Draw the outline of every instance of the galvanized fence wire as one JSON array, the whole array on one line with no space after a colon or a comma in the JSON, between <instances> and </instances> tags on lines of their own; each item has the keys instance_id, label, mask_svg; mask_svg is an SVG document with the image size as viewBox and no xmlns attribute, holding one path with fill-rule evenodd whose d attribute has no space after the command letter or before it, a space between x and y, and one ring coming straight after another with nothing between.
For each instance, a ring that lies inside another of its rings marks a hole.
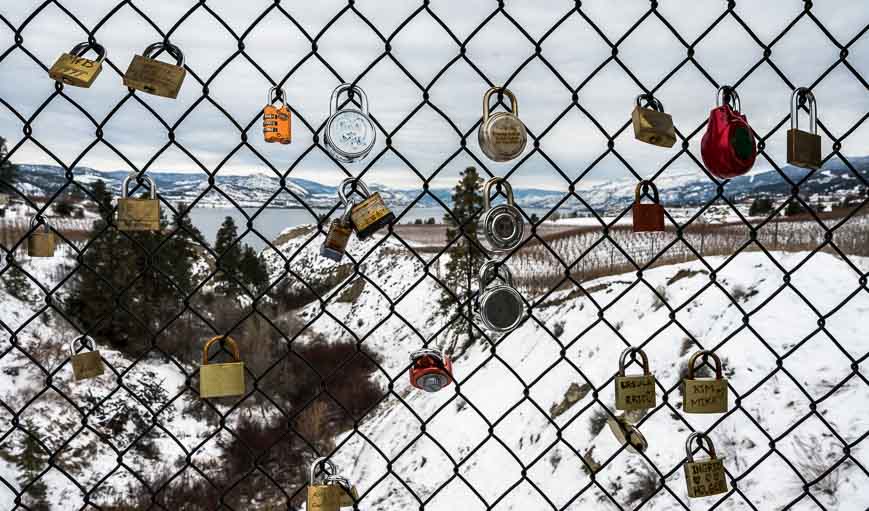
<instances>
[{"instance_id":1,"label":"galvanized fence wire","mask_svg":"<svg viewBox=\"0 0 869 511\"><path fill-rule=\"evenodd\" d=\"M709 174L696 153L699 140L706 125L705 121L693 128L679 124L678 137L682 149L650 176L643 176L620 155L614 140L631 126L629 119L612 133L579 100L584 87L607 66L615 63L642 92L655 94L683 68L696 69L715 89L720 85L695 57L695 48L722 22L734 20L764 53L743 75L729 84L737 89L759 68L771 69L789 89L803 86L813 89L836 70L847 70L864 88L869 89L866 80L848 60L849 50L865 35L869 27L864 27L849 41L839 41L813 13L813 2L805 0L802 10L770 41L761 40L739 14L736 1L722 2L721 14L693 40L686 40L659 9L659 1L649 1L648 9L618 40L611 40L586 12L579 1L537 39L512 16L509 2L492 2L491 14L463 39L440 17L427 0L422 1L391 33L384 33L350 0L321 30L312 34L293 15L293 7L277 0L266 8L242 33L237 32L204 0L193 5L171 27L157 25L132 0L120 1L102 19L89 27L59 0L48 0L34 7L33 11L17 25L0 9L0 22L14 34L14 43L0 54L0 63L15 52L22 52L46 72L50 63L40 61L29 48L24 32L45 8L57 7L77 26L88 42L99 42L101 28L123 8L131 8L147 24L157 31L166 43L195 14L209 16L224 29L226 36L237 41L237 50L209 75L201 74L195 62L188 61L185 88L201 88L202 94L173 124L163 119L140 94L131 91L100 119L67 95L61 83L28 117L17 110L7 98L0 97L0 105L20 122L23 135L0 161L15 161L18 150L27 142L39 148L65 170L65 183L43 205L32 201L12 184L13 195L31 206L36 215L44 215L49 207L70 189L77 189L93 200L90 190L76 179L74 168L97 146L105 146L139 175L139 185L150 166L164 152L175 147L201 168L208 187L188 206L193 207L209 193L217 192L248 219L238 238L249 235L257 237L284 261L283 271L263 291L256 292L237 282L252 303L246 315L229 331L219 331L205 314L189 304L200 286L184 299L185 308L165 323L167 325L187 313L212 326L215 335L226 335L253 315L264 319L276 332L280 332L289 347L285 357L301 358L313 372L317 370L295 352L293 343L322 315L340 323L340 320L325 306L341 289L324 297L294 269L294 259L318 234L324 234L329 222L288 185L287 180L310 152L328 154L322 142L324 124L293 110L295 124L313 132L313 143L285 169L280 169L248 142L251 138L260 136L260 116L238 120L209 94L209 85L236 59L248 62L270 84L281 88L308 60L318 61L339 82L356 84L383 61L391 61L418 90L422 99L391 132L377 121L376 112L371 116L385 140L385 147L380 152L371 154L363 164L350 167L332 160L348 176L362 179L380 160L392 154L420 179L423 191L404 211L409 211L427 196L449 211L449 206L429 191L431 180L463 156L472 159L487 176L495 176L492 163L479 158L467 147L468 138L475 135L479 122L465 132L430 97L430 90L453 67L463 62L478 75L481 84L509 86L524 69L536 61L548 68L564 88L565 98L571 98L565 109L541 132L529 132L530 150L513 162L502 177L509 178L539 155L566 183L569 191L543 220L554 214L562 206L575 199L601 223L598 240L572 260L565 259L537 232L537 225L531 224L531 235L522 245L537 244L559 262L565 274L552 288L527 303L527 321L536 322L561 348L561 357L549 369L566 362L593 388L593 400L581 409L563 426L550 419L550 425L557 433L555 442L572 450L585 463L580 446L571 445L562 439L562 432L592 407L610 407L597 396L612 384L612 379L595 386L582 368L564 356L569 348L582 342L584 334L603 324L628 347L632 344L613 325L605 312L635 288L646 288L656 295L670 312L669 322L657 331L649 332L647 339L639 347L647 346L661 331L675 326L699 347L718 351L743 330L747 330L774 356L777 366L753 387L741 393L731 387L733 407L712 426L711 431L734 413L751 421L770 443L766 453L739 473L728 472L729 492L709 506L716 508L731 498L752 509L764 509L743 492L740 482L769 457L776 457L788 465L803 482L802 492L786 506L787 509L805 501L825 509L813 486L843 463L848 463L869 477L869 471L851 453L869 432L848 443L817 409L828 398L853 378L869 386L869 380L860 371L869 353L851 355L826 327L827 320L855 296L867 291L867 275L836 245L835 232L857 215L857 207L834 225L827 226L799 194L801 185L817 173L811 172L804 179L794 183L777 162L763 150L770 137L782 137L789 116L783 113L781 120L766 133L756 133L759 155L792 187L791 200L800 202L824 234L823 239L805 255L807 260L822 250L838 254L859 276L859 288L826 314L816 308L811 299L790 283L793 271L781 265L758 236L759 231L785 209L786 203L779 204L764 222L753 225L727 195L726 183L717 181ZM678 158L690 157L699 172L705 172L712 182L717 183L716 195L689 219L681 223L668 214L668 221L676 225L672 239L656 248L656 255L639 263L612 233L617 221L630 213L627 207L616 220L606 221L574 189L605 157L615 156L636 179L654 181L666 171ZM264 203L252 213L245 212L232 196L221 190L216 178L223 163L212 171L175 138L175 131L186 118L203 104L212 105L238 130L238 145L227 154L224 163L240 150L248 150L281 181L272 198L287 192L315 217L322 218L317 231L295 253L284 253L252 225L270 203ZM493 509L515 488L523 484L532 486L551 509L560 509L526 473L543 458L543 453L528 464L513 452L511 455L522 468L521 476L497 500L488 502L459 469L487 442L492 439L509 451L508 443L501 441L494 430L511 413L526 402L548 417L546 410L530 396L530 391L546 374L546 370L534 381L526 381L500 355L496 347L503 341L480 330L475 333L491 346L491 356L471 373L458 378L454 396L438 412L454 401L462 398L489 426L489 434L461 459L453 457L436 438L422 430L415 439L426 438L438 446L455 465L454 475L449 478L426 499L419 497L392 467L393 460L370 439L365 440L386 461L386 474L363 491L353 508L366 509L366 498L379 483L393 477L419 501L419 509L430 507L426 504L456 478L476 495L486 509ZM607 305L598 302L590 292L585 295L599 312L598 319L566 344L534 313L557 289L565 286L585 290L573 271L582 264L584 257L599 245L610 244L636 272L635 280ZM353 275L345 281L344 287L354 278L362 279L389 302L389 313L371 331L392 318L400 321L419 337L422 346L431 341L395 309L425 279L435 279L446 288L435 270L441 258L457 245L477 242L457 228L457 235L441 251L423 257L390 226L386 235L353 263ZM577 83L571 83L548 61L542 45L568 19L578 16L611 48L611 55ZM646 19L657 19L684 49L684 58L657 83L643 83L619 57L619 47ZM773 56L774 46L800 21L809 20L839 51L839 58L810 83L793 83L777 65ZM431 17L445 32L456 46L456 55L426 83L410 72L392 51L392 43L417 17ZM272 76L257 63L255 57L245 49L245 39L268 14L279 13L292 23L310 43L310 52L291 66L283 76ZM445 157L428 177L405 156L393 139L419 109L432 108L460 138L460 145ZM813 336L822 331L851 363L851 373L830 388L829 393L815 400L782 363ZM540 141L566 116L575 109L594 125L607 140L606 149L573 179L540 146ZM785 289L797 295L817 315L817 330L795 344L789 352L779 354L752 325L750 319ZM497 18L505 20L533 46L534 52L503 83L496 84L468 53L468 46L485 26ZM342 17L352 17L363 22L382 43L382 52L357 76L343 76L318 52L318 43ZM169 141L142 167L138 167L105 137L104 128L127 102L136 102L164 127ZM749 249L762 251L784 276L780 289L753 311L748 311L716 277L739 254ZM135 442L123 450L105 442L106 447L116 451L117 466L94 486L85 486L56 461L56 454L84 430L95 431L88 422L88 413L66 397L82 414L81 427L73 431L60 448L52 449L26 429L19 418L38 396L16 409L6 402L0 403L12 426L0 435L1 442L17 432L31 436L50 454L46 468L32 482L19 487L15 482L0 478L4 486L17 495L16 503L25 509L22 497L33 484L50 470L58 471L82 492L85 504L82 508L101 508L91 497L114 472L132 469L124 464L124 457ZM32 124L51 103L65 100L93 125L95 138L76 159L62 160L33 134ZM742 408L742 402L774 377L785 377L803 392L811 404L802 419L776 435L766 431L753 415ZM827 429L842 445L842 458L814 479L801 473L796 463L790 459L776 445L801 424L812 417L827 425ZM676 317L687 304L714 288L726 295L744 316L744 325L713 345L703 345ZM42 314L52 312L77 325L75 318L67 316L53 298L83 268L88 268L83 255L92 248L93 240L78 244L64 237L62 232L54 232L76 257L73 269L52 287L27 274L42 292L45 302L37 314L15 328L1 324L7 335L0 357L16 352L30 359L46 376L45 391L62 392L53 381L61 377L61 367L53 369L39 365L38 360L29 354L17 336ZM657 260L666 258L668 250L675 249L692 254L709 272L709 279L684 305L673 307L643 275ZM700 217L716 202L728 205L749 233L744 241L716 267L690 242L686 229L699 223ZM488 417L462 392L462 383L473 377L486 363L499 361L523 385L525 394L498 418ZM307 287L324 307L295 335L285 335L269 316L258 308L268 293L273 291L282 279L293 278ZM372 278L366 275L362 265L388 238L402 244L424 269L424 273L397 298L393 298ZM211 483L208 474L190 460L196 449L190 450L160 423L160 412L141 402L153 416L150 426L139 438L154 429L174 439L187 456L185 465L160 485L152 485L140 475L132 473L152 496L149 508L166 509L158 495L189 469ZM869 117L865 112L852 126L841 134L832 132L822 121L817 126L832 141L832 150L825 155L825 162L839 158L849 169L862 188L869 185L841 151L845 142ZM643 455L660 480L654 494L631 506L635 510L645 507L650 498L664 492L684 509L691 508L684 497L682 488L673 488L667 479L681 469L681 465L663 471ZM256 463L247 473L238 474L237 482L256 475L270 480L288 500L304 494L305 487L282 488L269 472L260 466L262 456L249 449ZM690 430L691 425L674 405L673 391L678 393L678 385L666 389L659 384L660 403L638 425L639 427L654 414L673 414ZM224 411L214 434L227 433L243 442L243 439L223 421L256 391L260 376L249 371L247 377L253 381L253 389L234 407ZM382 399L395 398L424 425L435 416L424 420L394 391L393 385L398 379L406 377L404 371L392 378L375 360L371 360L390 382ZM593 470L588 483L577 489L571 503L586 492L595 490L608 497L608 502L625 509L595 477ZM103 401L125 389L133 399L138 399L125 380L130 380L129 368L123 372L110 367L119 383ZM10 271L13 266L27 272L15 258L15 252L27 238L24 235L15 246L3 248L6 264L1 272ZM472 298L458 295L457 317L462 317L473 322ZM210 280L220 271L220 255L199 238L203 250L218 263L205 280ZM123 76L124 69L109 57L104 64L104 73ZM329 374L317 374L323 383L321 395L328 395L327 382L340 378L340 368ZM321 452L293 428L291 420L286 435L296 435L308 444L312 454L328 456L329 452ZM341 323L361 347L369 335L355 332L352 325ZM190 210L180 211L169 201L161 199L161 207L170 214L187 214ZM183 225L163 232L164 243L187 230ZM116 306L146 327L148 326L119 300ZM617 456L627 455L624 446L600 464L605 467ZM155 342L159 332L154 333L151 352L169 355ZM301 412L282 410L277 403L271 403L292 420ZM235 484L220 489L223 496L231 493ZM501 259L508 264L520 247ZM219 508L231 508L222 498ZM341 213L337 203L330 214ZM364 435L354 424L354 435ZM116 226L105 224L104 232ZM113 289L119 296L125 289ZM148 270L162 271L153 265ZM180 394L173 397L171 402L179 400ZM196 233L186 232L188 236L196 237Z\"/></svg>"}]
</instances>

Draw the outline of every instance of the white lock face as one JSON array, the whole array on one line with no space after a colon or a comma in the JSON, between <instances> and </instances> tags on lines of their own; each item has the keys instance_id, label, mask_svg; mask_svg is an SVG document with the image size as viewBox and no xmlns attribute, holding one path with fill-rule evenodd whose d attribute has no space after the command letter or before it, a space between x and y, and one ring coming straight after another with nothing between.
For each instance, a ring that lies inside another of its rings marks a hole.
<instances>
[{"instance_id":1,"label":"white lock face","mask_svg":"<svg viewBox=\"0 0 869 511\"><path fill-rule=\"evenodd\" d=\"M374 128L369 118L359 110L347 109L336 113L329 124L327 136L330 148L339 159L354 159L364 156L374 144L375 134Z\"/></svg>"}]
</instances>

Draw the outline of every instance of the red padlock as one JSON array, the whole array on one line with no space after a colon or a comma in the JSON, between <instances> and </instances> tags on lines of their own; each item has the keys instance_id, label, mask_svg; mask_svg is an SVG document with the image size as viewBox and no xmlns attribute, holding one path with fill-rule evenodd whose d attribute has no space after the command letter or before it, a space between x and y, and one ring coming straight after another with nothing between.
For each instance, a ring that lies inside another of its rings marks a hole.
<instances>
[{"instance_id":1,"label":"red padlock","mask_svg":"<svg viewBox=\"0 0 869 511\"><path fill-rule=\"evenodd\" d=\"M707 130L701 140L701 152L704 163L711 174L721 179L728 179L742 175L748 172L754 164L757 154L757 149L754 138L754 133L747 121L746 116L740 112L740 100L735 90L728 86L724 86L719 89L717 96L717 107L711 111Z\"/></svg>"},{"instance_id":2,"label":"red padlock","mask_svg":"<svg viewBox=\"0 0 869 511\"><path fill-rule=\"evenodd\" d=\"M450 358L441 352L433 349L422 349L412 353L410 357L412 361L412 365L410 369L410 379L413 386L427 392L437 392L450 384L453 380L453 373L452 362Z\"/></svg>"},{"instance_id":3,"label":"red padlock","mask_svg":"<svg viewBox=\"0 0 869 511\"><path fill-rule=\"evenodd\" d=\"M635 192L635 202L632 209L633 217L633 232L661 232L665 231L665 212L663 207L660 203L660 197L656 186L650 181L641 181L637 186ZM653 203L649 204L641 204L643 187L647 187L651 190Z\"/></svg>"}]
</instances>

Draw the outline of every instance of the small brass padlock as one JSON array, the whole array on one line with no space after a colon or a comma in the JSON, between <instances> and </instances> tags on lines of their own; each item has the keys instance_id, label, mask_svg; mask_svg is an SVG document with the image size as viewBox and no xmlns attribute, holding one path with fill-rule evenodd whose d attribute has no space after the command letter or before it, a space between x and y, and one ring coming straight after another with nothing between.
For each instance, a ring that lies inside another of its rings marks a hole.
<instances>
[{"instance_id":1,"label":"small brass padlock","mask_svg":"<svg viewBox=\"0 0 869 511\"><path fill-rule=\"evenodd\" d=\"M512 160L522 154L527 143L527 129L518 116L518 102L514 94L508 89L501 87L492 87L485 94L483 98L483 116L478 132L478 142L483 153L491 160L497 162L504 162ZM490 104L491 96L496 93L501 93L507 96L511 102L510 112L497 112L490 115Z\"/></svg>"},{"instance_id":2,"label":"small brass padlock","mask_svg":"<svg viewBox=\"0 0 869 511\"><path fill-rule=\"evenodd\" d=\"M263 126L264 138L266 142L273 143L290 144L292 140L292 132L291 113L286 103L286 97L284 89L273 87L269 91L267 98L267 103L263 110ZM274 104L279 101L281 104L280 108Z\"/></svg>"},{"instance_id":3,"label":"small brass padlock","mask_svg":"<svg viewBox=\"0 0 869 511\"><path fill-rule=\"evenodd\" d=\"M686 442L686 462L684 466L685 478L689 497L694 498L705 497L725 493L729 490L726 479L726 473L722 458L717 457L714 445L709 437L703 433L695 432L690 435ZM694 461L692 445L696 439L698 447L702 448L704 439L711 458L701 461Z\"/></svg>"},{"instance_id":4,"label":"small brass padlock","mask_svg":"<svg viewBox=\"0 0 869 511\"><path fill-rule=\"evenodd\" d=\"M54 256L56 245L56 241L55 236L48 225L40 217L36 217L31 220L30 225L31 232L28 238L27 244L29 257L50 257ZM42 224L41 231L38 224Z\"/></svg>"},{"instance_id":5,"label":"small brass padlock","mask_svg":"<svg viewBox=\"0 0 869 511\"><path fill-rule=\"evenodd\" d=\"M520 210L516 207L511 186L507 180L499 177L493 177L486 182L483 189L484 213L482 218L481 227L485 239L488 243L486 248L493 253L501 253L509 251L517 247L522 240L524 231L524 221ZM502 186L506 199L506 204L502 204L492 207L490 195L493 186Z\"/></svg>"},{"instance_id":6,"label":"small brass padlock","mask_svg":"<svg viewBox=\"0 0 869 511\"><path fill-rule=\"evenodd\" d=\"M167 43L160 42L149 45L141 55L135 55L126 72L123 79L124 85L132 89L139 90L151 94L172 99L177 98L186 75L186 70L184 66L184 56L181 50L177 46ZM156 60L152 57L163 50L176 59L176 65Z\"/></svg>"},{"instance_id":7,"label":"small brass padlock","mask_svg":"<svg viewBox=\"0 0 869 511\"><path fill-rule=\"evenodd\" d=\"M104 365L99 351L97 350L95 341L91 337L84 336L74 339L70 345L71 359L71 363L73 370L74 380L77 381L98 377L104 373ZM83 349L88 349L88 351L78 353Z\"/></svg>"},{"instance_id":8,"label":"small brass padlock","mask_svg":"<svg viewBox=\"0 0 869 511\"><path fill-rule=\"evenodd\" d=\"M307 511L338 511L341 506L342 498L337 486L333 484L326 484L325 478L321 479L317 477L317 471L321 470L328 476L335 476L337 471L334 464L326 458L318 458L312 463L309 474L309 482L307 492Z\"/></svg>"},{"instance_id":9,"label":"small brass padlock","mask_svg":"<svg viewBox=\"0 0 869 511\"><path fill-rule=\"evenodd\" d=\"M350 163L364 159L370 152L375 144L377 131L369 113L369 107L367 97L363 90L357 86L345 83L337 87L333 92L330 103L330 116L325 124L324 137L325 145L330 154L339 161L346 163ZM360 98L361 109L357 109L351 104L339 109L339 98L342 92L351 92Z\"/></svg>"},{"instance_id":10,"label":"small brass padlock","mask_svg":"<svg viewBox=\"0 0 869 511\"><path fill-rule=\"evenodd\" d=\"M661 232L665 231L665 212L663 207L660 203L660 199L657 187L650 181L642 180L637 186L635 190L635 202L632 209L633 219L633 232L637 233L642 232ZM651 190L653 195L653 203L649 204L642 204L642 191L646 187Z\"/></svg>"},{"instance_id":11,"label":"small brass padlock","mask_svg":"<svg viewBox=\"0 0 869 511\"><path fill-rule=\"evenodd\" d=\"M341 202L346 205L350 203L350 195L354 192L361 195L365 199L351 207L351 221L359 239L364 240L381 228L392 223L396 217L388 208L378 192L371 194L362 180L350 178L344 180L339 187L338 191Z\"/></svg>"},{"instance_id":12,"label":"small brass padlock","mask_svg":"<svg viewBox=\"0 0 869 511\"><path fill-rule=\"evenodd\" d=\"M628 451L637 454L644 452L648 447L648 443L646 439L635 425L630 422L623 416L615 416L611 415L607 421L608 426L615 437L621 445L627 444Z\"/></svg>"},{"instance_id":13,"label":"small brass padlock","mask_svg":"<svg viewBox=\"0 0 869 511\"><path fill-rule=\"evenodd\" d=\"M487 329L497 332L508 332L516 328L522 322L524 315L524 303L520 294L512 285L512 275L507 265L488 261L481 266L479 277L479 289L475 302L475 313ZM490 285L499 277L504 281L500 284Z\"/></svg>"},{"instance_id":14,"label":"small brass padlock","mask_svg":"<svg viewBox=\"0 0 869 511\"><path fill-rule=\"evenodd\" d=\"M353 230L353 226L351 217L352 209L356 202L350 202L345 206L345 210L343 214L340 218L334 219L330 225L326 238L320 248L320 255L338 262L340 262L346 252L346 248Z\"/></svg>"},{"instance_id":15,"label":"small brass padlock","mask_svg":"<svg viewBox=\"0 0 869 511\"><path fill-rule=\"evenodd\" d=\"M650 94L642 94L637 97L635 107L632 113L632 122L636 139L652 145L669 148L676 143L676 134L671 115L664 112L664 108L661 102ZM642 106L642 100L646 100L646 107Z\"/></svg>"},{"instance_id":16,"label":"small brass padlock","mask_svg":"<svg viewBox=\"0 0 869 511\"><path fill-rule=\"evenodd\" d=\"M49 70L49 76L54 80L69 85L78 87L89 88L99 75L102 69L102 65L106 57L106 51L104 47L96 43L83 42L78 44L67 53L62 54ZM90 60L82 56L92 49L97 55L97 60Z\"/></svg>"},{"instance_id":17,"label":"small brass padlock","mask_svg":"<svg viewBox=\"0 0 869 511\"><path fill-rule=\"evenodd\" d=\"M799 167L818 170L822 165L822 138L817 132L817 108L815 98L812 92L805 88L797 88L792 95L790 120L791 126L787 133L787 162ZM809 132L799 130L798 121L798 114L800 98L805 98L810 110L809 121Z\"/></svg>"},{"instance_id":18,"label":"small brass padlock","mask_svg":"<svg viewBox=\"0 0 869 511\"><path fill-rule=\"evenodd\" d=\"M355 486L352 485L347 478L336 474L326 476L324 481L327 486L337 495L338 507L352 507L359 499L358 492Z\"/></svg>"},{"instance_id":19,"label":"small brass padlock","mask_svg":"<svg viewBox=\"0 0 869 511\"><path fill-rule=\"evenodd\" d=\"M160 204L157 198L157 189L154 180L148 176L143 176L142 180L147 182L149 189L149 199L141 199L129 197L129 186L132 180L136 180L138 176L134 174L130 174L123 180L121 197L118 201L118 229L125 231L159 231L161 218L160 211Z\"/></svg>"},{"instance_id":20,"label":"small brass padlock","mask_svg":"<svg viewBox=\"0 0 869 511\"><path fill-rule=\"evenodd\" d=\"M208 340L203 349L202 365L200 369L200 398L212 398L232 396L242 396L245 392L245 379L244 364L241 359L238 347L235 341L229 337L218 336ZM230 363L210 364L208 360L208 352L211 346L223 339L229 348L234 361Z\"/></svg>"},{"instance_id":21,"label":"small brass padlock","mask_svg":"<svg viewBox=\"0 0 869 511\"><path fill-rule=\"evenodd\" d=\"M684 379L683 398L683 411L687 413L725 413L728 408L728 384L727 379L723 377L721 360L716 354L710 351L701 350L693 354L688 363L688 376ZM715 365L715 378L695 379L696 362L702 357L705 361L707 357L712 359Z\"/></svg>"},{"instance_id":22,"label":"small brass padlock","mask_svg":"<svg viewBox=\"0 0 869 511\"><path fill-rule=\"evenodd\" d=\"M656 407L656 384L655 377L650 372L648 358L644 351L639 348L632 347L625 350L620 357L618 374L615 378L615 405L617 410L628 411L652 408ZM633 376L625 376L626 360L628 356L636 357L636 354L640 356L643 371L643 375Z\"/></svg>"}]
</instances>

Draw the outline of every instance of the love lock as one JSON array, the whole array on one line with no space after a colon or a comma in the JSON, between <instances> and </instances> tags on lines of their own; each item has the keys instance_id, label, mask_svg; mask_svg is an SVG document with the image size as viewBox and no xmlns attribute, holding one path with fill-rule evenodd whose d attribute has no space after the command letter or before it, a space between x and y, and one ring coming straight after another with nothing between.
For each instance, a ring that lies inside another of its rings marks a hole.
<instances>
[{"instance_id":1,"label":"love lock","mask_svg":"<svg viewBox=\"0 0 869 511\"><path fill-rule=\"evenodd\" d=\"M29 257L51 257L55 254L56 243L55 236L48 224L44 221L42 217L33 217L30 222L30 227L31 233L27 240L28 254ZM39 224L43 226L39 230Z\"/></svg>"},{"instance_id":2,"label":"love lock","mask_svg":"<svg viewBox=\"0 0 869 511\"><path fill-rule=\"evenodd\" d=\"M511 185L504 178L494 177L486 182L483 189L484 213L481 224L484 237L488 243L487 249L494 253L502 253L514 249L522 241L524 230L524 221L520 210L516 207ZM493 186L502 186L507 203L491 206L491 191Z\"/></svg>"},{"instance_id":3,"label":"love lock","mask_svg":"<svg viewBox=\"0 0 869 511\"><path fill-rule=\"evenodd\" d=\"M637 454L644 452L648 447L648 442L636 426L628 421L622 416L610 416L607 421L609 428L621 445L627 445L628 451Z\"/></svg>"},{"instance_id":4,"label":"love lock","mask_svg":"<svg viewBox=\"0 0 869 511\"><path fill-rule=\"evenodd\" d=\"M799 88L794 91L791 101L791 112L790 116L791 126L787 133L787 162L798 167L818 170L822 165L822 140L817 131L817 108L815 98L812 92L805 88ZM798 114L799 102L801 97L805 99L810 111L809 120L809 132L799 130Z\"/></svg>"},{"instance_id":5,"label":"love lock","mask_svg":"<svg viewBox=\"0 0 869 511\"><path fill-rule=\"evenodd\" d=\"M479 289L475 305L476 314L487 329L497 332L508 332L516 328L524 318L524 303L520 294L513 286L511 273L506 265L488 261L481 266L479 277ZM490 285L499 277L504 281L500 284Z\"/></svg>"},{"instance_id":6,"label":"love lock","mask_svg":"<svg viewBox=\"0 0 869 511\"><path fill-rule=\"evenodd\" d=\"M370 117L367 96L360 87L349 84L341 84L333 92L330 103L330 116L325 124L324 137L326 148L335 159L345 163L350 163L364 159L374 147L376 139L376 130L373 122ZM349 105L339 109L339 97L341 93L349 90L360 98L361 108L359 109Z\"/></svg>"},{"instance_id":7,"label":"love lock","mask_svg":"<svg viewBox=\"0 0 869 511\"><path fill-rule=\"evenodd\" d=\"M412 364L410 371L410 378L412 386L428 392L436 392L442 389L448 385L453 381L453 368L451 359L440 351L431 349L422 349L411 353L410 357Z\"/></svg>"},{"instance_id":8,"label":"love lock","mask_svg":"<svg viewBox=\"0 0 869 511\"><path fill-rule=\"evenodd\" d=\"M518 102L514 94L506 88L500 87L492 87L485 94L483 100L483 116L478 132L478 142L481 149L488 158L496 162L504 162L512 160L522 154L527 143L527 129L518 116ZM490 114L490 101L493 94L499 92L508 97L511 103L510 111Z\"/></svg>"},{"instance_id":9,"label":"love lock","mask_svg":"<svg viewBox=\"0 0 869 511\"><path fill-rule=\"evenodd\" d=\"M720 179L728 179L742 175L748 172L755 162L757 151L752 128L748 124L746 116L740 112L740 99L733 87L725 86L719 89L717 96L717 107L711 111L706 132L703 136L701 142L701 153L704 163L711 174Z\"/></svg>"}]
</instances>

